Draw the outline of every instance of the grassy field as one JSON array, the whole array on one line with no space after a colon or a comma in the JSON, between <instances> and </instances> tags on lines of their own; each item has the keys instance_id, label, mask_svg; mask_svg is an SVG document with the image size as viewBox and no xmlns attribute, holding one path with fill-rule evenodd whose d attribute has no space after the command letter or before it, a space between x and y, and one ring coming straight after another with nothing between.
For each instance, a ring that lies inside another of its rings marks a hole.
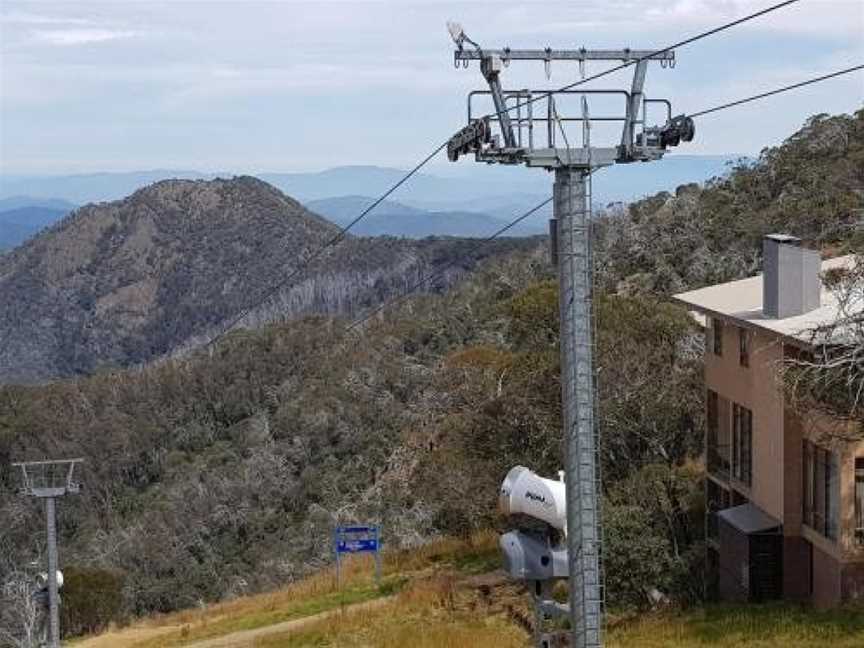
<instances>
[{"instance_id":1,"label":"grassy field","mask_svg":"<svg viewBox=\"0 0 864 648\"><path fill-rule=\"evenodd\" d=\"M647 616L640 619L611 624L608 633L608 648L622 648L634 646L641 648L736 648L744 646L751 648L864 648L864 609L849 608L825 612L819 612L796 606L778 605L748 606L712 606L694 611Z\"/></svg>"},{"instance_id":2,"label":"grassy field","mask_svg":"<svg viewBox=\"0 0 864 648\"><path fill-rule=\"evenodd\" d=\"M285 646L300 647L316 647L364 648L372 646L383 648L475 648L485 646L497 648L521 648L527 645L528 633L513 621L508 610L498 597L484 596L482 586L478 589L461 586L453 576L444 574L426 578L406 588L384 606L355 613L350 611L288 633L272 635L254 643L257 648L272 648ZM519 597L514 587L508 596Z\"/></svg>"},{"instance_id":3,"label":"grassy field","mask_svg":"<svg viewBox=\"0 0 864 648\"><path fill-rule=\"evenodd\" d=\"M82 648L165 648L192 645L199 641L303 618L372 600L396 595L406 588L406 583L422 583L439 576L454 579L487 572L498 567L497 536L485 532L467 540L442 539L410 552L395 552L384 556L381 587L374 584L372 560L363 556L344 562L342 572L342 586L337 589L334 573L328 569L281 590L144 620L126 628L116 629L97 637L85 638L71 643Z\"/></svg>"},{"instance_id":4,"label":"grassy field","mask_svg":"<svg viewBox=\"0 0 864 648\"><path fill-rule=\"evenodd\" d=\"M203 641L252 630L254 636L239 637L239 645L267 648L290 647L341 648L394 647L427 648L522 647L530 645L529 599L522 589L494 570L500 565L495 534L480 534L469 541L441 540L414 551L385 555L382 586L373 583L371 562L362 558L348 562L343 571L343 588L337 589L332 572L322 572L281 590L143 621L129 627L73 643L79 648L166 648L196 645ZM610 615L606 638L607 648L841 648L864 647L864 610L851 608L822 613L795 606L768 605L764 606L712 606L686 611L630 617ZM374 600L373 605L351 606Z\"/></svg>"},{"instance_id":5,"label":"grassy field","mask_svg":"<svg viewBox=\"0 0 864 648\"><path fill-rule=\"evenodd\" d=\"M530 646L529 632L517 619L529 619L523 597L517 588L496 588L491 598L465 588L452 589L447 580L433 579L407 587L387 605L355 614L349 613L310 625L297 632L271 635L253 645L263 648L345 648L410 646L414 648L448 647L452 648ZM864 609L845 609L822 613L795 606L767 605L742 607L714 606L686 612L670 612L613 620L607 630L605 646L611 648L864 648Z\"/></svg>"}]
</instances>

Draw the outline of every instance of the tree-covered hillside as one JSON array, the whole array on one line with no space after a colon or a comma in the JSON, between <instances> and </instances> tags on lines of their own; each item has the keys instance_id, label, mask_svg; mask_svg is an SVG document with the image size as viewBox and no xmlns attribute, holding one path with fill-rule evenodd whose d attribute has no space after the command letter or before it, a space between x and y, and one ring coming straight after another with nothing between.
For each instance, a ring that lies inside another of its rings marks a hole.
<instances>
[{"instance_id":1,"label":"tree-covered hillside","mask_svg":"<svg viewBox=\"0 0 864 648\"><path fill-rule=\"evenodd\" d=\"M153 184L120 201L84 206L0 260L0 382L33 382L92 373L100 367L137 365L200 343L232 322L247 327L307 313L349 314L399 292L438 265L458 259L470 244L459 240L408 241L389 237L369 238L348 237L340 244L313 258L340 230L268 184L250 177L206 181L172 180ZM455 263L434 289L444 289L474 262ZM485 252L493 254L533 243L508 239L497 242Z\"/></svg>"},{"instance_id":2,"label":"tree-covered hillside","mask_svg":"<svg viewBox=\"0 0 864 648\"><path fill-rule=\"evenodd\" d=\"M122 573L124 611L137 614L169 610L286 582L328 561L332 525L337 521L381 519L390 545L421 542L440 533L460 533L494 524L497 486L507 468L521 462L549 474L561 467L554 288L543 255L540 251L491 262L481 272L449 295L421 298L357 334L347 334L339 321L319 317L227 336L211 352L138 370L103 372L89 378L39 387L9 386L0 390L0 461L49 455L86 456L83 494L63 500L60 524L65 564ZM620 483L620 495L609 492L613 508L630 488L622 479L644 466L659 487L675 495L665 505L673 517L688 509L693 480L672 468L692 454L701 429L698 349L687 315L642 298L608 297L599 308L601 376L608 388L600 401L606 439L604 458L610 483ZM38 556L31 535L40 528L41 514L29 500L14 496L14 477L4 469L0 497L4 571ZM666 525L656 524L654 536L684 572L688 561L670 550L693 532L685 523L670 537ZM652 377L662 371L669 379L661 384ZM639 402L649 394L656 407Z\"/></svg>"},{"instance_id":3,"label":"tree-covered hillside","mask_svg":"<svg viewBox=\"0 0 864 648\"><path fill-rule=\"evenodd\" d=\"M459 534L503 524L494 509L501 478L517 463L551 476L562 466L556 284L543 247L535 241L512 244L514 251L485 260L476 273L446 292L414 298L350 333L338 313L301 318L255 330L235 331L204 352L135 369L103 369L88 377L40 386L0 386L0 467L15 459L55 456L86 456L85 492L62 501L60 525L64 563L111 584L121 604L109 617L171 610L282 584L328 562L332 527L337 522L380 520L390 546L420 543L440 534ZM701 468L698 459L703 430L702 337L685 311L662 301L667 292L751 273L759 267L761 235L774 229L798 234L833 250L855 248L861 196L862 111L855 116L816 117L788 142L704 188L687 187L649 199L601 220L598 228L597 363L604 485L605 561L609 603L615 607L644 605L647 591L655 588L682 602L699 597L703 590ZM40 556L41 515L31 501L14 496L14 476L4 467L0 477L0 583L23 579L19 567ZM16 608L7 589L0 607L0 628Z\"/></svg>"},{"instance_id":4,"label":"tree-covered hillside","mask_svg":"<svg viewBox=\"0 0 864 648\"><path fill-rule=\"evenodd\" d=\"M780 232L798 236L828 252L837 253L864 249L864 108L853 115L816 115L780 146L765 149L755 162L735 165L728 174L701 185L684 185L673 194L662 193L628 206L615 209L599 221L597 257L600 277L606 290L667 294L755 274L761 267L761 238L767 233Z\"/></svg>"}]
</instances>

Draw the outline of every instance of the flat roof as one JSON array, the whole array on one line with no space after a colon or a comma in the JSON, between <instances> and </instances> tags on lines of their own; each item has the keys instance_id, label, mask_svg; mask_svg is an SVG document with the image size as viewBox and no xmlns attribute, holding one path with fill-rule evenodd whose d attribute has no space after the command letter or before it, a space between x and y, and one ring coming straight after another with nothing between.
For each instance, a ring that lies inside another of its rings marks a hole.
<instances>
[{"instance_id":1,"label":"flat roof","mask_svg":"<svg viewBox=\"0 0 864 648\"><path fill-rule=\"evenodd\" d=\"M777 528L781 525L780 521L765 512L757 506L751 503L747 503L742 505L718 511L717 515L735 528L745 534L759 533Z\"/></svg>"},{"instance_id":2,"label":"flat roof","mask_svg":"<svg viewBox=\"0 0 864 648\"><path fill-rule=\"evenodd\" d=\"M805 314L781 319L766 317L763 313L763 277L762 274L745 279L711 286L674 295L673 300L704 315L733 319L745 325L774 332L782 336L805 342L810 341L810 332L817 327L835 322L838 316L838 305L834 294L823 286L821 296L821 306ZM855 267L855 255L847 255L822 261L822 272L833 269Z\"/></svg>"}]
</instances>

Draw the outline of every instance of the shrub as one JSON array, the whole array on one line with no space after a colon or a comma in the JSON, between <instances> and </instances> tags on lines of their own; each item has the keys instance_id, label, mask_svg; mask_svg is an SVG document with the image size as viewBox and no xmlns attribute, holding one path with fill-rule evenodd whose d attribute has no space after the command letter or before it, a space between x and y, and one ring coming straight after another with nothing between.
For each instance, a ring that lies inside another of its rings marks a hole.
<instances>
[{"instance_id":1,"label":"shrub","mask_svg":"<svg viewBox=\"0 0 864 648\"><path fill-rule=\"evenodd\" d=\"M122 613L124 577L120 572L98 568L78 567L67 567L64 571L64 586L61 592L62 598L61 614L64 634L70 636L96 633L106 628L109 624L120 620Z\"/></svg>"}]
</instances>

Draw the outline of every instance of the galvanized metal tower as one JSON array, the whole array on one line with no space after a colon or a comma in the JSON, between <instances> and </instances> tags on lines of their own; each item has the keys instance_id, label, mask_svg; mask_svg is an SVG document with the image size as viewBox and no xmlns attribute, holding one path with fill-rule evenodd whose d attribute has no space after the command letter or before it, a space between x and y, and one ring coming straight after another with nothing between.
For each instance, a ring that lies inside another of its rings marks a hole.
<instances>
[{"instance_id":1,"label":"galvanized metal tower","mask_svg":"<svg viewBox=\"0 0 864 648\"><path fill-rule=\"evenodd\" d=\"M673 51L603 50L543 50L484 49L469 39L459 25L447 24L456 45L454 66L468 67L470 61L478 61L489 90L468 93L468 124L449 141L448 156L453 161L470 152L481 162L539 167L555 172L552 228L553 259L557 257L559 279L562 406L566 453L567 538L570 592L571 645L577 648L601 647L604 598L601 564L601 486L598 437L595 422L595 384L593 368L591 218L591 175L595 170L618 163L643 162L661 159L668 147L693 138L693 121L683 116L673 118L669 101L646 98L643 88L649 61L659 61L663 67L674 67L675 56ZM504 90L500 78L502 69L514 61L541 61L549 68L552 61L577 62L581 70L586 61L615 61L634 64L634 76L629 90L573 89L551 93L543 90ZM622 129L619 143L601 148L591 145L591 122L620 122ZM619 115L590 117L589 99L609 100L616 97L625 103ZM561 117L555 98L581 98L581 116ZM582 146L570 147L565 127L568 122L582 123ZM492 100L495 113L477 117L473 102L484 96ZM648 127L646 112L660 105L666 114L662 125ZM539 646L552 645L548 635L538 633ZM555 608L540 600L538 610L551 610ZM559 145L557 133L561 134L563 147Z\"/></svg>"},{"instance_id":2,"label":"galvanized metal tower","mask_svg":"<svg viewBox=\"0 0 864 648\"><path fill-rule=\"evenodd\" d=\"M12 465L20 469L22 477L22 494L44 499L45 503L47 538L47 572L49 609L48 614L48 647L59 648L60 644L58 575L58 558L56 524L56 498L80 492L81 485L74 480L74 472L77 465L82 463L83 459L69 459L65 460L43 461L13 463Z\"/></svg>"}]
</instances>

